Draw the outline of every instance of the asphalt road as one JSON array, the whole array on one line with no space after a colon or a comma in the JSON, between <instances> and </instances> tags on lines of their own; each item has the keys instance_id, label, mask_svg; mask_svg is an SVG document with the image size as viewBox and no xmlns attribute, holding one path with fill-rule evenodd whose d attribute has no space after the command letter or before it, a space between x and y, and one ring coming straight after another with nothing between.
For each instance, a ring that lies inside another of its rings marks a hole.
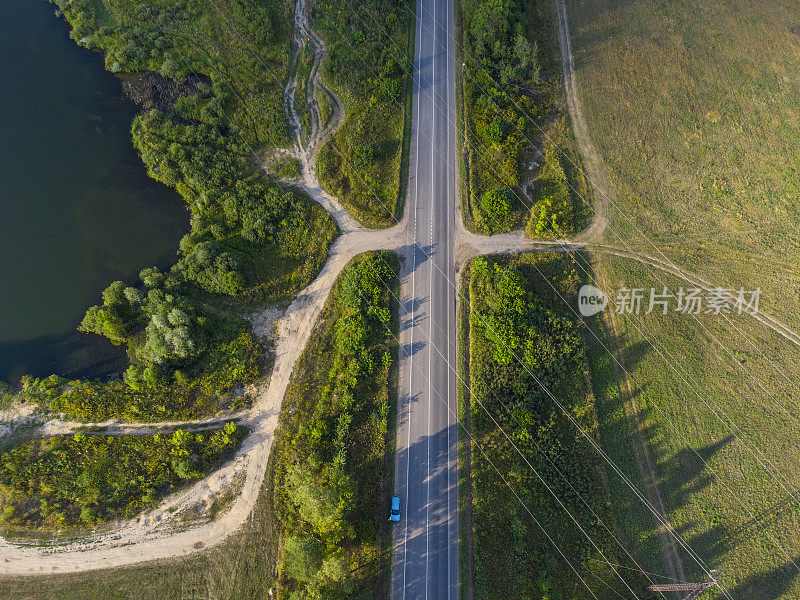
<instances>
[{"instance_id":1,"label":"asphalt road","mask_svg":"<svg viewBox=\"0 0 800 600\"><path fill-rule=\"evenodd\" d=\"M414 95L407 202L409 246L405 249L401 290L400 325L400 366L395 493L402 498L402 518L393 531L392 598L398 600L458 600L457 398L456 393L456 309L454 249L456 175L455 164L455 84L453 60L453 0L417 0Z\"/></svg>"}]
</instances>

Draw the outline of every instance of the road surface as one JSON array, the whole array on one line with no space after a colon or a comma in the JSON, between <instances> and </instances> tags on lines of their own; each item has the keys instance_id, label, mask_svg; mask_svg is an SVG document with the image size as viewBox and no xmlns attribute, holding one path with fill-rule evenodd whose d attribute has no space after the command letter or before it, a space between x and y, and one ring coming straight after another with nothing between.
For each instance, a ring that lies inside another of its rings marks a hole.
<instances>
[{"instance_id":1,"label":"road surface","mask_svg":"<svg viewBox=\"0 0 800 600\"><path fill-rule=\"evenodd\" d=\"M458 600L457 398L456 393L456 308L454 252L456 171L455 166L455 95L452 0L418 0L417 11L413 107L406 223L409 243L404 252L400 315L400 366L395 493L402 498L402 519L394 528L392 570L392 599L397 600Z\"/></svg>"}]
</instances>

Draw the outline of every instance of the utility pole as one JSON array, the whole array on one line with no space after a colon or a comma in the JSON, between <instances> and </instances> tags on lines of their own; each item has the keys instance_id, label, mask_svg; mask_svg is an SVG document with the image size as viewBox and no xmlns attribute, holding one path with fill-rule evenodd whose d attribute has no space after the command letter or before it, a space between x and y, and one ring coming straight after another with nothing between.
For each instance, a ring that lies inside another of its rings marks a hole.
<instances>
[{"instance_id":1,"label":"utility pole","mask_svg":"<svg viewBox=\"0 0 800 600\"><path fill-rule=\"evenodd\" d=\"M646 591L659 592L689 592L689 594L683 597L682 600L695 600L701 596L706 590L717 585L717 580L712 574L712 578L707 581L698 583L685 583L659 584L648 586ZM718 570L714 570L709 573L713 574L718 572Z\"/></svg>"}]
</instances>

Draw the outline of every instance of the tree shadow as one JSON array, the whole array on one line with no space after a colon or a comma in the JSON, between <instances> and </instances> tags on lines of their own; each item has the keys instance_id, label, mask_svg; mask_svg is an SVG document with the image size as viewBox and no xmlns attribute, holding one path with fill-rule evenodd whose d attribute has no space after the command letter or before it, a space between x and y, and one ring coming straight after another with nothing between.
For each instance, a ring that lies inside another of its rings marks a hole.
<instances>
[{"instance_id":1,"label":"tree shadow","mask_svg":"<svg viewBox=\"0 0 800 600\"><path fill-rule=\"evenodd\" d=\"M416 342L405 344L401 347L401 357L406 358L414 356L418 352L427 346L427 343L422 341L416 341Z\"/></svg>"},{"instance_id":2,"label":"tree shadow","mask_svg":"<svg viewBox=\"0 0 800 600\"><path fill-rule=\"evenodd\" d=\"M677 507L684 506L691 496L701 491L713 482L716 478L715 474L709 469L708 462L715 454L730 444L734 437L730 434L714 442L698 447L687 446L681 449L667 460L662 459L664 452L659 445L651 440L650 445L654 454L659 455L654 458L658 461L656 467L662 476L662 482L660 486L664 495L670 499L669 503Z\"/></svg>"},{"instance_id":3,"label":"tree shadow","mask_svg":"<svg viewBox=\"0 0 800 600\"><path fill-rule=\"evenodd\" d=\"M792 590L799 573L798 564L800 564L800 557L794 558L768 571L750 576L735 585L732 589L728 589L728 593L735 600L776 600L783 597Z\"/></svg>"}]
</instances>

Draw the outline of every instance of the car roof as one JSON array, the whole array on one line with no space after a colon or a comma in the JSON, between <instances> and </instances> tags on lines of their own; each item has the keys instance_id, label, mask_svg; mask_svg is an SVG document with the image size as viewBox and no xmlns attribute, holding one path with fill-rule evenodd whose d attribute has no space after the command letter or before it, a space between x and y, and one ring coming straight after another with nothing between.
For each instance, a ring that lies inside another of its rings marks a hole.
<instances>
[{"instance_id":1,"label":"car roof","mask_svg":"<svg viewBox=\"0 0 800 600\"><path fill-rule=\"evenodd\" d=\"M393 496L392 499L392 506L395 507L399 507L400 503L400 497L398 496Z\"/></svg>"}]
</instances>

